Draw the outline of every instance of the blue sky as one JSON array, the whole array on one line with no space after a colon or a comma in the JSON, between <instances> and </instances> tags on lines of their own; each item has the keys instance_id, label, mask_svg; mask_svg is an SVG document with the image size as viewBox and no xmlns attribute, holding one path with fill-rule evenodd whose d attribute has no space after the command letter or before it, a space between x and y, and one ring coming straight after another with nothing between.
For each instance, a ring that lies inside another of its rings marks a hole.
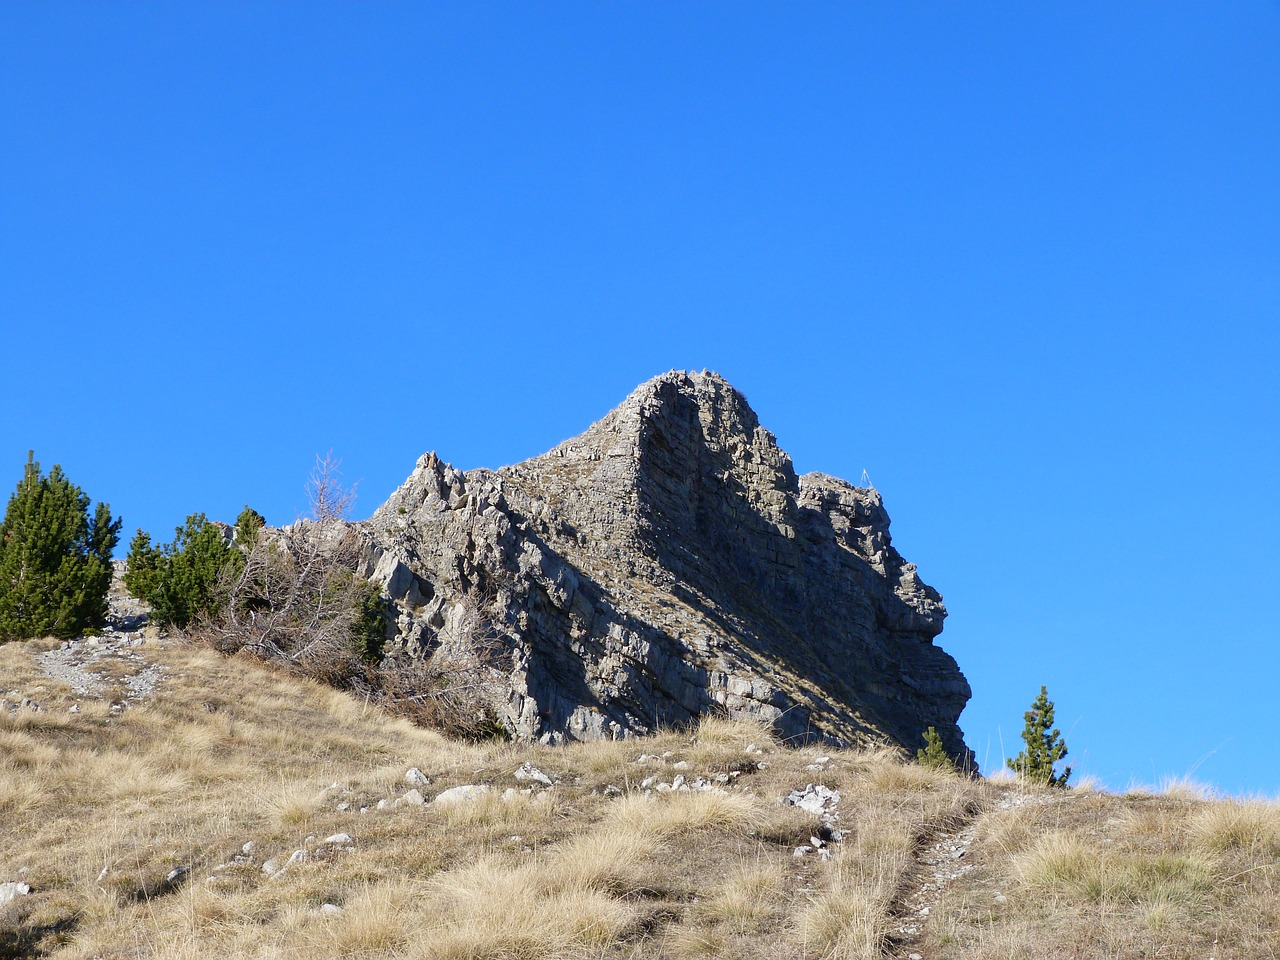
<instances>
[{"instance_id":1,"label":"blue sky","mask_svg":"<svg viewBox=\"0 0 1280 960\"><path fill-rule=\"evenodd\" d=\"M370 514L430 448L462 468L517 462L583 430L643 380L671 368L717 370L742 390L798 466L857 480L866 468L894 518L895 544L945 596L951 615L940 643L958 659L975 691L960 724L987 770L1017 749L1022 712L1046 682L1078 769L1115 788L1187 774L1233 792L1280 793L1280 737L1276 733L1280 540L1280 8L1275 4L610 4L14 3L0 17L0 466L16 485L29 447L123 517L165 539L190 511L230 521L247 501L278 523L294 518L315 453L334 449Z\"/></svg>"}]
</instances>

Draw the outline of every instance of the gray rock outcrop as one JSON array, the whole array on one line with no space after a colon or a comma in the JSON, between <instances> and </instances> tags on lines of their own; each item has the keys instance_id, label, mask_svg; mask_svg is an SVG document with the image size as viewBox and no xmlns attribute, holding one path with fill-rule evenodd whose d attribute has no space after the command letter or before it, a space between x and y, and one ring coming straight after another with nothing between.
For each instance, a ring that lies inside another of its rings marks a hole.
<instances>
[{"instance_id":1,"label":"gray rock outcrop","mask_svg":"<svg viewBox=\"0 0 1280 960\"><path fill-rule=\"evenodd\" d=\"M971 692L955 661L934 643L946 614L942 599L890 545L889 520L877 491L821 474L800 475L739 393L716 374L670 372L641 385L621 405L581 435L536 458L499 470L457 471L430 452L373 518L356 525L365 541L365 573L383 585L395 606L396 621L388 652L400 657L464 657L479 643L489 652L496 679L493 711L516 737L544 740L618 738L684 722L713 710L765 720L786 737L856 743L888 740L914 750L927 726L935 726L952 755L967 754L956 721Z\"/></svg>"}]
</instances>

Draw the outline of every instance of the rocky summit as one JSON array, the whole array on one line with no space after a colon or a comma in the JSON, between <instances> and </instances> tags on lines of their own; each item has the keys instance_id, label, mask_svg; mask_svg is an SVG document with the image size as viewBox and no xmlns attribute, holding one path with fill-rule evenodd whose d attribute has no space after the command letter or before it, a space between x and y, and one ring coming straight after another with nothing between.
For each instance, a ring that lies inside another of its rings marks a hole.
<instances>
[{"instance_id":1,"label":"rocky summit","mask_svg":"<svg viewBox=\"0 0 1280 960\"><path fill-rule=\"evenodd\" d=\"M541 456L498 470L459 471L428 452L402 486L359 528L365 543L365 573L384 586L396 609L392 656L427 658L484 655L495 678L489 707L516 737L543 740L621 738L687 722L710 711L768 721L784 738L860 744L886 740L914 750L927 727L935 726L950 754L969 757L956 721L971 692L954 659L934 643L946 614L941 597L892 546L880 493L817 472L800 476L743 397L719 375L705 372L663 374L643 384L602 420Z\"/></svg>"}]
</instances>

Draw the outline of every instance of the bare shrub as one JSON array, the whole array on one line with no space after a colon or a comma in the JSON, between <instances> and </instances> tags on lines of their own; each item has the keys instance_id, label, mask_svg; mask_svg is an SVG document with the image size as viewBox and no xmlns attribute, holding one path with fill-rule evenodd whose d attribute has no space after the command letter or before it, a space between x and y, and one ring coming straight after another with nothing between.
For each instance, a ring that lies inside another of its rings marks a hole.
<instances>
[{"instance_id":1,"label":"bare shrub","mask_svg":"<svg viewBox=\"0 0 1280 960\"><path fill-rule=\"evenodd\" d=\"M463 601L456 605L440 635L435 649L426 657L403 656L386 658L372 675L377 698L387 709L419 724L470 740L505 737L507 732L490 706L501 692L506 646L489 613L494 605L490 598L479 602Z\"/></svg>"},{"instance_id":2,"label":"bare shrub","mask_svg":"<svg viewBox=\"0 0 1280 960\"><path fill-rule=\"evenodd\" d=\"M366 675L368 655L380 652L370 649L367 607L371 599L371 586L353 573L359 548L356 536L340 524L299 521L288 527L265 532L256 539L238 573L233 571L222 586L224 600L217 613L201 620L190 633L193 637L222 652L232 654L244 650L261 659L284 665L295 672L340 686L351 686Z\"/></svg>"}]
</instances>

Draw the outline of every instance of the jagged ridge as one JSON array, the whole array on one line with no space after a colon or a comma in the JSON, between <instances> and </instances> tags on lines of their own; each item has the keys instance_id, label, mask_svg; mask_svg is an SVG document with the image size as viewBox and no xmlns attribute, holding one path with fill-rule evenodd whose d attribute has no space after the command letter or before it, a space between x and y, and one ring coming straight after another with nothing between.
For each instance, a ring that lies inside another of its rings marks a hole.
<instances>
[{"instance_id":1,"label":"jagged ridge","mask_svg":"<svg viewBox=\"0 0 1280 960\"><path fill-rule=\"evenodd\" d=\"M505 652L503 693L495 708L516 736L543 739L621 737L685 721L713 709L769 721L787 738L821 737L853 743L884 739L914 748L926 726L935 726L953 754L967 753L956 721L971 693L953 658L933 644L946 614L940 597L893 548L879 492L815 472L798 478L790 461L738 391L716 374L670 372L647 382L589 430L538 457L503 469L460 472L428 453L405 483L365 524L369 575L385 584L398 609L393 650L428 657L467 634L463 624L479 610L497 633Z\"/></svg>"}]
</instances>

